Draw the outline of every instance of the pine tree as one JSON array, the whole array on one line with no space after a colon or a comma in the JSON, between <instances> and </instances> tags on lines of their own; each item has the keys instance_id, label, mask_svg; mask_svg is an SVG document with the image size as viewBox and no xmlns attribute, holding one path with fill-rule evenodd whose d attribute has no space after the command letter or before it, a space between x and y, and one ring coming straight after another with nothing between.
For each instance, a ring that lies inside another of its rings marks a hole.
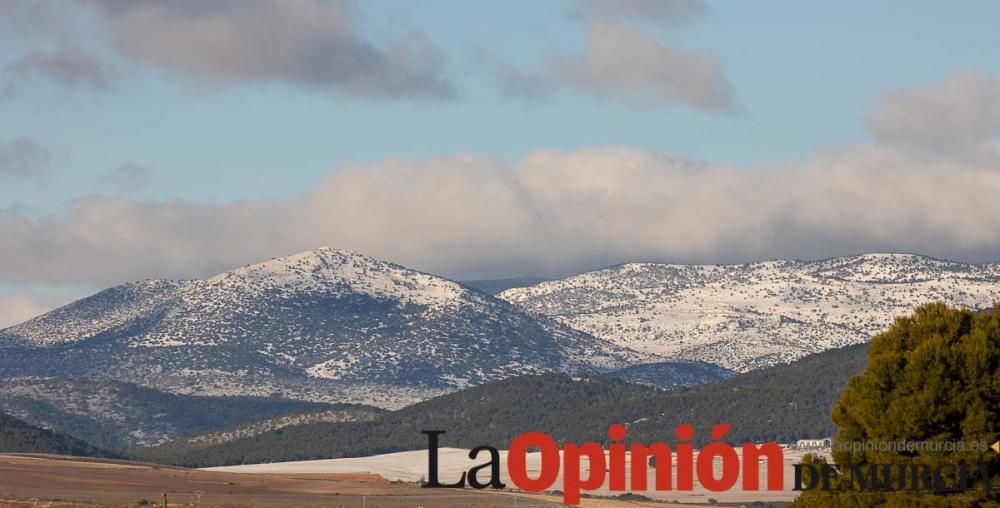
<instances>
[{"instance_id":1,"label":"pine tree","mask_svg":"<svg viewBox=\"0 0 1000 508\"><path fill-rule=\"evenodd\" d=\"M941 304L929 304L918 308L912 316L898 318L890 329L874 338L869 349L869 362L863 374L852 378L833 410L833 420L838 428L832 460L838 465L894 464L890 471L898 471L897 464L937 466L965 464L973 466L985 463L991 478L992 490L987 492L980 481L974 490L945 492L931 490L886 492L860 491L856 482L851 490L836 490L841 484L826 492L816 490L804 492L794 505L799 507L828 506L929 506L1000 506L1000 455L984 446L995 442L1000 434L1000 306L978 313ZM958 487L957 474L945 478L945 489ZM849 475L840 475L839 482L850 482ZM899 481L898 475L891 474L893 482ZM913 443L912 449L898 444Z\"/></svg>"}]
</instances>

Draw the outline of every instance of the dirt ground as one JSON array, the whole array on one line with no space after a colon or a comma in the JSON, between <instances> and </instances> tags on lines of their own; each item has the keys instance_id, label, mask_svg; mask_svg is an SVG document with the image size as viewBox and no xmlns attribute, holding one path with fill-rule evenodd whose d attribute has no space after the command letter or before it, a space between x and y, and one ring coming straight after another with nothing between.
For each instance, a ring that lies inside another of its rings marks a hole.
<instances>
[{"instance_id":1,"label":"dirt ground","mask_svg":"<svg viewBox=\"0 0 1000 508\"><path fill-rule=\"evenodd\" d=\"M0 508L12 507L141 506L161 506L163 494L167 494L168 504L177 506L266 507L315 506L354 508L438 508L478 507L485 508L552 508L563 506L556 497L492 491L452 490L435 490L433 495L413 484L388 482L380 476L371 474L241 474L187 469L119 461L102 461L69 457L9 454L0 456ZM652 507L665 508L671 504L585 498L581 506L596 508Z\"/></svg>"}]
</instances>

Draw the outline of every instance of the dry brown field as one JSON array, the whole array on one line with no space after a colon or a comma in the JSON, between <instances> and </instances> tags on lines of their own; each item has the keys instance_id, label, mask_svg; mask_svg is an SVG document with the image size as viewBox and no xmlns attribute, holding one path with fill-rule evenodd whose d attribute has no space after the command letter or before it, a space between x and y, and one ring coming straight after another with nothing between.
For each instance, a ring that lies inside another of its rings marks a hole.
<instances>
[{"instance_id":1,"label":"dry brown field","mask_svg":"<svg viewBox=\"0 0 1000 508\"><path fill-rule=\"evenodd\" d=\"M9 454L0 456L0 507L105 507L162 506L163 493L167 495L168 506L245 507L253 508L307 506L355 508L474 508L553 508L562 506L559 497L508 492L440 489L432 492L410 483L390 482L378 475L362 473L243 474L188 469L140 463L55 456ZM624 501L605 499L584 499L581 507L602 508L693 506L659 502Z\"/></svg>"}]
</instances>

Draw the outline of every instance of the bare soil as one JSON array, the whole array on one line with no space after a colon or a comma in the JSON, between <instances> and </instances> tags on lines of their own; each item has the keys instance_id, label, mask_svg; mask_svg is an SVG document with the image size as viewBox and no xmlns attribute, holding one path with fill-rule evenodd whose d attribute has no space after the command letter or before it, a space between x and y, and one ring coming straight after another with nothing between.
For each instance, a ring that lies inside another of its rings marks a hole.
<instances>
[{"instance_id":1,"label":"bare soil","mask_svg":"<svg viewBox=\"0 0 1000 508\"><path fill-rule=\"evenodd\" d=\"M562 506L559 497L492 491L475 491L467 489L437 489L432 492L410 483L389 482L377 474L360 473L242 474L188 469L122 461L107 461L72 457L10 454L0 456L0 508L15 507L162 506L163 493L167 495L168 506L263 507L318 506L353 508L438 508L478 507L485 508L553 508ZM663 508L671 505L660 503L630 502L585 498L582 507L609 508L646 506Z\"/></svg>"}]
</instances>

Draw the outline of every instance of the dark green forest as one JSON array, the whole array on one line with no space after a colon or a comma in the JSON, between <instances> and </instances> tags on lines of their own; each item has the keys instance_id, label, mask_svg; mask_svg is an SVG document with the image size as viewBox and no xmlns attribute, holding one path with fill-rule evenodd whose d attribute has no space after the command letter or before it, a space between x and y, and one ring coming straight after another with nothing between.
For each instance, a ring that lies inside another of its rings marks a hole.
<instances>
[{"instance_id":1,"label":"dark green forest","mask_svg":"<svg viewBox=\"0 0 1000 508\"><path fill-rule=\"evenodd\" d=\"M9 415L0 413L0 452L9 453L36 453L116 458L115 454L102 450L87 443L67 435L35 427Z\"/></svg>"},{"instance_id":2,"label":"dark green forest","mask_svg":"<svg viewBox=\"0 0 1000 508\"><path fill-rule=\"evenodd\" d=\"M121 451L134 445L134 433L138 430L171 429L174 436L186 436L234 426L244 423L283 415L334 409L350 409L352 405L339 405L293 400L277 397L256 397L236 396L218 397L175 394L119 381L82 378L46 378L9 381L24 384L43 393L60 394L63 400L62 404L53 401L0 393L0 407L7 412L20 415L29 423L47 428L70 435L104 449ZM64 406L68 404L85 407L88 400L113 396L112 410L68 411ZM379 410L358 405L358 409Z\"/></svg>"},{"instance_id":3,"label":"dark green forest","mask_svg":"<svg viewBox=\"0 0 1000 508\"><path fill-rule=\"evenodd\" d=\"M712 423L731 423L733 427L726 439L732 442L775 440L783 443L801 438L828 436L834 433L831 409L852 376L864 371L868 345L857 345L811 355L796 362L742 374L717 383L670 391L632 384L609 377L574 377L556 374L517 377L456 392L386 414L366 422L312 424L286 428L208 448L194 449L179 442L131 451L137 459L189 466L207 466L359 456L425 448L426 442L422 430L446 430L440 445L463 447L490 445L504 448L516 435L529 430L545 431L560 441L604 441L608 424L627 423L631 440L673 442L673 430L681 423L691 423L701 434L695 439L705 443Z\"/></svg>"}]
</instances>

